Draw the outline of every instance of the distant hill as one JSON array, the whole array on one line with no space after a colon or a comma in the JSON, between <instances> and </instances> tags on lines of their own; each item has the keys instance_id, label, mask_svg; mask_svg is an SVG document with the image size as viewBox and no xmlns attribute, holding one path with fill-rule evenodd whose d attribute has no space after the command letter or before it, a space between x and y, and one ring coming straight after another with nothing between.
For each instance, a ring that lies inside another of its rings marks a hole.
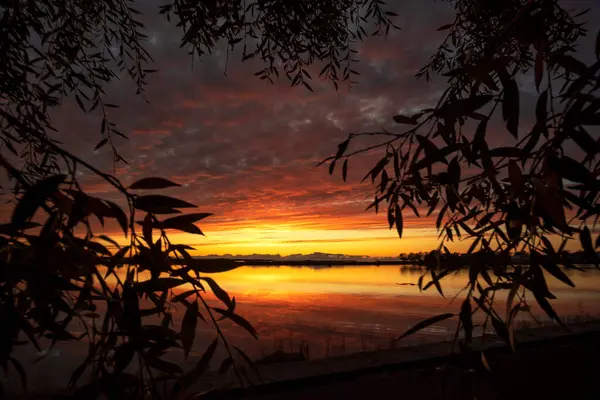
<instances>
[{"instance_id":1,"label":"distant hill","mask_svg":"<svg viewBox=\"0 0 600 400\"><path fill-rule=\"evenodd\" d=\"M310 254L293 254L285 256L277 254L265 254L235 255L230 254L198 256L194 258L209 259L217 259L222 258L226 259L247 260L275 261L279 262L292 261L296 262L301 261L334 261L365 262L388 261L399 261L399 257L382 257L356 256L341 254L324 253L320 252L315 252Z\"/></svg>"}]
</instances>

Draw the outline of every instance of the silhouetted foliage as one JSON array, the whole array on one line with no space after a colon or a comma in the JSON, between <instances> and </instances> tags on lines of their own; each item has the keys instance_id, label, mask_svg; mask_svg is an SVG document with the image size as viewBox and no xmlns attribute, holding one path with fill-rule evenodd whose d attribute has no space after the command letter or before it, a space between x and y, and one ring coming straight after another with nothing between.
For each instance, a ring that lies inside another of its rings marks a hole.
<instances>
[{"instance_id":1,"label":"silhouetted foliage","mask_svg":"<svg viewBox=\"0 0 600 400\"><path fill-rule=\"evenodd\" d=\"M343 162L342 178L346 180L348 160L359 154L382 149L382 157L365 176L375 187L375 199L367 209L385 207L390 229L395 225L401 238L404 214L435 216L440 240L439 249L424 258L427 269L417 283L421 291L433 286L443 295L441 280L462 263L450 257L446 242L469 240L469 275L463 305L457 316L464 335L461 348L467 348L472 339L473 313L485 313L484 329L490 322L498 334L514 348L512 326L517 314L530 311L528 300L533 298L552 320L562 323L549 300L556 298L547 288L545 275L550 274L566 284L572 285L564 270L577 268L564 250L568 240L579 242L585 254L585 260L598 266L599 259L595 250L600 244L600 236L593 239L590 228L595 227L600 211L597 204L600 187L598 126L600 122L600 33L593 49L580 49L584 55L592 54L596 61L589 65L575 55L576 42L587 33L579 15L564 9L559 1L450 1L456 9L456 20L437 29L448 34L435 54L416 76L428 79L434 74L446 78L446 89L436 105L414 114L393 116L400 132L353 133L339 146L336 154L323 162L330 162L330 173L334 172L336 164ZM522 86L518 84L524 76L532 76L539 93L534 115L521 115ZM380 143L369 147L351 148L352 141L361 136L380 138ZM500 291L508 293L507 312L495 305L494 299ZM450 315L445 314L419 324L406 335ZM528 266L510 256L517 252L527 252ZM504 131L490 130L502 118Z\"/></svg>"},{"instance_id":2,"label":"silhouetted foliage","mask_svg":"<svg viewBox=\"0 0 600 400\"><path fill-rule=\"evenodd\" d=\"M209 214L190 214L159 221L155 213L143 211L148 198L160 198L161 212L178 212L180 208L194 205L171 197L155 195L138 195L124 190L130 209L130 217L115 203L91 196L73 187L66 175L52 175L29 186L23 181L24 193L14 210L10 223L3 225L1 260L1 312L3 324L0 359L5 369L9 361L16 366L21 364L10 355L14 346L30 344L40 351L52 347L56 342L86 339L90 344L86 360L73 374L71 385L77 395L93 396L110 389L120 396L128 395L143 396L148 390L154 397L166 397L153 385L144 386L144 382L164 382L180 380L171 390L172 397L194 382L188 377L201 373L214 350L210 346L204 362L184 374L179 366L163 359L164 354L174 348L183 349L186 358L194 343L196 328L199 320L213 324L217 332L215 343L221 342L230 349L216 321L226 317L256 336L254 329L243 317L236 313L236 302L213 280L204 274L235 268L234 262L217 266L193 259L188 252L189 246L171 244L164 229L175 229L192 232L195 223ZM109 237L94 234L89 223L91 215L100 220L112 218L119 221L131 244L122 247ZM131 186L147 189L163 188L166 181L142 179ZM222 308L208 305L203 296L207 286L223 304ZM185 312L181 326L173 326L172 313L177 304ZM41 225L31 222L31 218L39 208L47 212L47 216ZM135 229L134 218L140 212L146 217L140 222L142 234ZM94 374L81 385L77 385L85 372L94 370ZM133 364L141 367L137 374L127 367ZM173 290L185 286L188 290L176 295ZM84 235L77 235L77 227L85 226ZM116 246L117 252L110 252L106 245ZM142 306L141 299L146 300L150 308ZM19 179L20 173L14 172L15 179ZM83 329L79 336L72 333ZM3 159L5 168L10 165Z\"/></svg>"},{"instance_id":3,"label":"silhouetted foliage","mask_svg":"<svg viewBox=\"0 0 600 400\"><path fill-rule=\"evenodd\" d=\"M206 371L219 343L225 346L228 356L221 365L221 373L233 366L241 381L237 360L219 327L219 321L227 318L256 337L256 331L236 310L236 301L208 275L236 268L235 263L194 260L189 253L192 247L170 243L165 229L203 235L196 223L211 214L201 213L174 215L196 205L169 196L138 191L167 189L179 185L161 177L146 177L126 187L113 175L100 170L70 152L52 136L56 130L49 113L71 97L83 113L101 112L98 122L100 137L94 138L94 151L110 145L115 163L126 162L112 141L118 136L127 138L110 119L108 110L119 106L107 102L104 87L121 76L131 78L139 95L144 92L152 58L144 46L147 38L141 16L142 1L129 0L19 1L0 2L0 137L3 143L0 164L8 174L15 203L10 222L0 225L0 365L21 375L25 387L27 373L13 354L17 346L29 345L43 351L62 341L86 341L90 344L84 363L72 373L70 388L74 398L122 398L129 397L178 398ZM393 13L385 10L378 0L300 1L175 1L156 10L183 30L181 44L200 57L225 40L229 49L243 47L243 60L258 58L266 66L255 75L268 82L283 74L293 85L302 85L312 91L307 66L319 60L324 66L319 75L337 87L340 82L353 83L354 43L367 36L366 27L375 25L374 35L385 35L390 30ZM180 348L187 357L195 341L198 321L213 324L217 336L190 372L164 358L165 352ZM102 179L121 195L121 204L90 195L80 187L77 171L83 169ZM125 246L91 228L93 218L103 225L105 220L114 219L130 242ZM172 315L175 304L185 311L181 326L173 326ZM203 297L206 290L211 290L223 306L210 306ZM236 348L242 360L250 360ZM152 306L145 309L142 300Z\"/></svg>"}]
</instances>

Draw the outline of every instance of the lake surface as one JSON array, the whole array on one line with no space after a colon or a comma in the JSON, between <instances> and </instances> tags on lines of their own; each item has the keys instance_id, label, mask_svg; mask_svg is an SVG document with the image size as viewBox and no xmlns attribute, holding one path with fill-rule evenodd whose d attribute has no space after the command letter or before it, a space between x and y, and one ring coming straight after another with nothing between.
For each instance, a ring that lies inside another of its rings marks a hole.
<instances>
[{"instance_id":1,"label":"lake surface","mask_svg":"<svg viewBox=\"0 0 600 400\"><path fill-rule=\"evenodd\" d=\"M231 295L236 297L237 312L250 321L259 333L259 339L255 340L245 330L225 320L220 324L230 344L238 346L254 359L270 354L277 350L298 351L301 346L311 359L368 350L385 349L390 347L391 338L396 337L421 320L444 312L458 312L463 297L460 295L452 301L469 279L465 270L444 278L442 282L445 298L441 297L433 287L421 293L416 286L402 286L397 283L416 283L421 272L416 267L390 266L357 266L324 268L279 266L281 267L242 267L225 273L210 275ZM558 299L550 302L563 318L600 317L600 272L593 268L586 268L585 272L571 271L568 274L577 287L572 288L547 276L548 286ZM52 354L39 363L27 362L36 358L36 354L23 349L17 356L30 366L30 380L34 387L51 386L64 387L72 370L80 363L86 352L86 343L68 343L56 348ZM398 345L405 346L450 339L456 328L456 319L451 319L429 327L421 332L402 340ZM215 330L200 320L191 359L186 361L173 353L174 361L193 364L215 337ZM183 314L182 310L174 314L174 329L179 330ZM532 311L547 320L537 306L533 304ZM221 347L217 360L225 356Z\"/></svg>"},{"instance_id":2,"label":"lake surface","mask_svg":"<svg viewBox=\"0 0 600 400\"><path fill-rule=\"evenodd\" d=\"M255 358L280 349L297 352L299 346L308 346L311 358L351 353L356 351L389 348L391 339L399 335L421 320L445 312L458 312L463 296L453 299L468 281L467 271L461 271L442 280L445 299L433 287L421 293L416 286L402 286L397 283L416 283L422 271L413 267L393 266L357 266L324 268L279 266L281 267L242 267L236 270L212 276L232 295L236 295L239 313L251 322L259 332L259 340L255 341L241 328L226 326L225 331L232 342L239 345ZM593 268L586 268L585 272L573 271L568 274L576 286L572 288L547 275L548 286L557 299L551 301L554 308L567 320L585 317L600 317L600 272ZM451 338L456 328L456 320L452 319L428 328L424 331L401 341L398 345L411 345ZM547 321L545 315L532 300L532 312ZM521 317L523 324L533 320L523 313ZM202 328L203 334L211 333Z\"/></svg>"}]
</instances>

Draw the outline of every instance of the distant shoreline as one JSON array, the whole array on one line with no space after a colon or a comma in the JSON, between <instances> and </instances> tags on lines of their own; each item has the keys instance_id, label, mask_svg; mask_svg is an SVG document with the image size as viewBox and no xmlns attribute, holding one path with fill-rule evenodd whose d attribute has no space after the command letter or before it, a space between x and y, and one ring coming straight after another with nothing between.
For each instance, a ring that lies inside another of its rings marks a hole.
<instances>
[{"instance_id":1,"label":"distant shoreline","mask_svg":"<svg viewBox=\"0 0 600 400\"><path fill-rule=\"evenodd\" d=\"M470 265L481 263L499 265L507 264L520 265L528 265L531 257L525 253L516 253L512 255L502 255L498 257L492 253L478 254L461 254L457 253L447 254L438 254L431 252L426 254L416 254L416 257L384 257L380 259L372 257L345 257L341 254L328 257L328 253L316 253L304 256L298 255L281 257L277 256L271 257L267 255L228 255L224 256L212 255L193 257L197 261L212 263L234 263L240 266L302 266L315 267L372 266L407 266L418 267L433 266L439 268L468 269ZM580 266L594 264L600 259L600 253L596 253L596 258L590 257L582 251L561 256L558 262L568 268L572 268L576 265Z\"/></svg>"},{"instance_id":2,"label":"distant shoreline","mask_svg":"<svg viewBox=\"0 0 600 400\"><path fill-rule=\"evenodd\" d=\"M357 266L400 266L411 267L417 269L425 268L427 264L422 260L309 260L281 260L259 259L229 258L206 258L203 257L194 259L208 263L235 263L240 267L244 266L257 267L278 267L282 266L299 267L320 267L325 268L334 267ZM595 267L593 264L585 263L573 263L579 268ZM469 269L468 263L460 263L455 266L456 269ZM528 265L527 261L512 260L515 265ZM186 264L180 260L173 261L174 264Z\"/></svg>"},{"instance_id":3,"label":"distant shoreline","mask_svg":"<svg viewBox=\"0 0 600 400\"><path fill-rule=\"evenodd\" d=\"M323 267L338 266L358 266L381 265L410 265L421 266L420 262L397 260L387 260L383 261L371 260L366 261L358 260L271 260L249 259L232 259L232 261L237 262L242 266L319 266ZM210 259L202 259L205 260L212 260Z\"/></svg>"}]
</instances>

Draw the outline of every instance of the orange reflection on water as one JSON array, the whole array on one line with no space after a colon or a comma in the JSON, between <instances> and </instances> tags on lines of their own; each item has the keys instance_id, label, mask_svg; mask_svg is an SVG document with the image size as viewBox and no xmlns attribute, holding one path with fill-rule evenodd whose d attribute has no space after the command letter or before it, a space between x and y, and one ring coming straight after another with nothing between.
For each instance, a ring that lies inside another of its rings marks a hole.
<instances>
[{"instance_id":1,"label":"orange reflection on water","mask_svg":"<svg viewBox=\"0 0 600 400\"><path fill-rule=\"evenodd\" d=\"M283 296L291 294L302 297L302 294L328 293L353 294L364 294L384 296L395 295L419 295L418 291L415 286L401 285L408 283L416 284L421 272L418 268L409 266L374 266L317 267L293 267L287 266L265 267L243 267L214 276L223 287L232 292L244 295L267 293L271 296ZM548 275L547 280L551 289L563 293L567 292L577 294L586 291L600 290L600 275L595 269L586 269L585 272L574 271L569 274L576 286L576 291ZM452 294L464 287L468 280L467 271L460 271L443 279L444 291L448 294ZM425 297L430 297L429 293L425 292Z\"/></svg>"},{"instance_id":2,"label":"orange reflection on water","mask_svg":"<svg viewBox=\"0 0 600 400\"><path fill-rule=\"evenodd\" d=\"M281 267L242 267L236 270L211 276L236 299L238 304L237 312L245 317L258 331L259 339L255 340L244 330L227 320L219 322L230 343L241 348L252 357L260 357L276 350L297 351L301 345L309 349L309 358L337 355L366 350L385 349L389 347L391 338L396 337L421 320L442 313L459 311L462 296L452 303L452 298L468 280L467 272L462 271L441 281L446 298L441 297L433 288L421 293L415 286L399 286L395 283L416 283L420 272L391 266L362 266L337 268ZM600 272L589 268L585 273L571 272L570 277L576 285L575 290L547 276L549 289L559 298L550 302L562 317L583 314L600 317ZM37 381L58 382L68 376L83 359L86 351L86 344L69 342L57 346L63 356L46 359L36 374ZM456 327L456 318L427 327L424 331L402 340L400 346L450 339ZM187 361L190 368L216 336L215 328L210 324L199 321L191 359ZM180 330L184 309L178 304L175 309L173 329ZM219 347L215 359L219 362L226 356L223 347ZM182 354L170 354L183 363ZM142 299L143 309L152 307ZM215 298L208 298L211 305L216 303ZM27 356L33 361L35 351ZM535 306L533 312L543 315ZM476 324L481 322L475 317Z\"/></svg>"},{"instance_id":3,"label":"orange reflection on water","mask_svg":"<svg viewBox=\"0 0 600 400\"><path fill-rule=\"evenodd\" d=\"M416 286L401 286L396 283L416 283L420 274L418 270L405 269L395 266L358 266L323 268L281 266L277 267L246 267L213 276L223 288L236 297L239 312L255 326L260 336L259 341L255 342L241 329L226 323L225 329L229 337L251 354L273 350L283 342L293 347L293 343L309 343L312 350L312 356L325 356L332 342L344 342L344 352L365 350L365 340L371 343L367 349L388 347L390 339L398 335L421 320L445 312L456 312L460 309L461 295L453 303L452 299L467 282L468 276L465 270L442 280L445 298L440 296L433 287L421 293ZM551 303L562 316L582 315L600 316L600 274L591 268L584 273L569 273L576 286L575 290L548 276L548 284L551 290L558 298ZM456 320L448 320L408 339L402 344L408 344L447 339L455 328ZM211 335L209 326L202 329L206 335ZM544 316L535 305L534 313ZM497 298L502 303L503 295Z\"/></svg>"},{"instance_id":4,"label":"orange reflection on water","mask_svg":"<svg viewBox=\"0 0 600 400\"><path fill-rule=\"evenodd\" d=\"M374 266L320 267L300 267L280 266L278 267L242 267L217 276L220 282L230 290L243 294L255 294L259 292L267 292L273 295L325 293L342 293L353 294L366 293L376 295L387 295L407 293L414 293L414 288L407 286L398 286L398 282L408 279L415 283L418 275L414 274L400 273L400 268L393 266L378 267Z\"/></svg>"}]
</instances>

